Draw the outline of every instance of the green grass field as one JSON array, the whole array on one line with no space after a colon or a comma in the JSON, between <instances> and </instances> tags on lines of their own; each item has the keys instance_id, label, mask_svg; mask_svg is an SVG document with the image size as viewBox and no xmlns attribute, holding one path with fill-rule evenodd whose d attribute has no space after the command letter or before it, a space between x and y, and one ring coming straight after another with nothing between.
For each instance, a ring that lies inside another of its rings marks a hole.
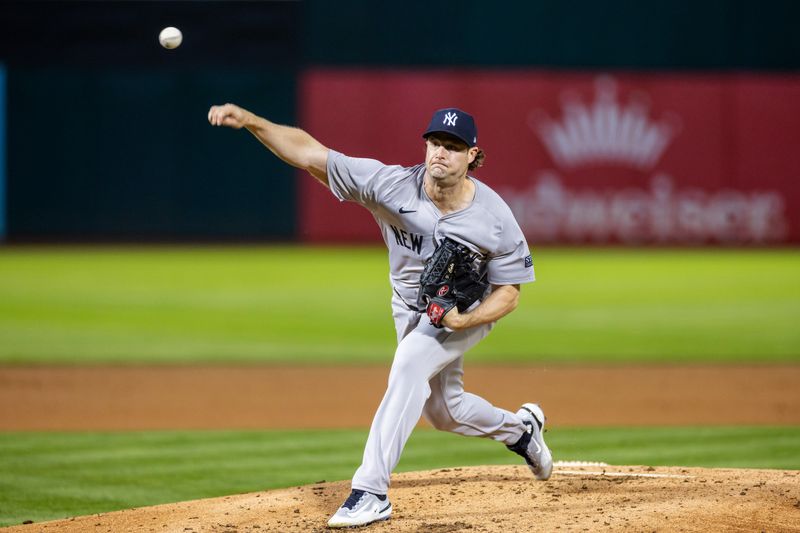
<instances>
[{"instance_id":1,"label":"green grass field","mask_svg":"<svg viewBox=\"0 0 800 533\"><path fill-rule=\"evenodd\" d=\"M0 433L0 526L18 524L26 520L40 521L119 509L327 481L349 479L361 458L367 430L241 432L221 431L122 433ZM584 460L626 464L744 467L800 469L800 428L723 428L660 428L560 429L549 432L548 440L558 460ZM430 430L417 430L412 436L397 471L404 471L484 464L519 464L518 458L493 441L472 439Z\"/></svg>"},{"instance_id":2,"label":"green grass field","mask_svg":"<svg viewBox=\"0 0 800 533\"><path fill-rule=\"evenodd\" d=\"M265 247L156 247L106 248L0 247L0 363L36 363L246 361L293 362L384 362L392 356L394 341L385 249L375 248ZM762 250L699 249L685 250L579 249L535 249L534 254L538 282L524 287L519 309L501 321L492 335L468 356L472 361L800 361L800 250L790 249Z\"/></svg>"},{"instance_id":3,"label":"green grass field","mask_svg":"<svg viewBox=\"0 0 800 533\"><path fill-rule=\"evenodd\" d=\"M172 363L181 362L387 363L394 348L385 250L372 247L183 247L0 247L0 364ZM664 249L542 249L534 251L538 282L524 288L521 303L468 358L480 362L800 362L800 250ZM0 433L0 526L190 499L349 478L360 459L367 429L360 430L288 432ZM548 433L557 460L595 460L618 464L637 464L800 469L800 427L707 428L563 428ZM495 443L424 430L413 433L398 471L465 465L516 463L516 458Z\"/></svg>"}]
</instances>

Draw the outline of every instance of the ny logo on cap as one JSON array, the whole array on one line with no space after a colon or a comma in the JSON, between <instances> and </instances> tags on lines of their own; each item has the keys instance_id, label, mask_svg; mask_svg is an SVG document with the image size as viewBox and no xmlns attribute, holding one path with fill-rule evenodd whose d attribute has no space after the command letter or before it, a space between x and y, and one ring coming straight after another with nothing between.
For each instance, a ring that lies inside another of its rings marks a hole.
<instances>
[{"instance_id":1,"label":"ny logo on cap","mask_svg":"<svg viewBox=\"0 0 800 533\"><path fill-rule=\"evenodd\" d=\"M456 113L452 112L450 112L446 114L442 123L451 126L455 126L456 121L458 117Z\"/></svg>"}]
</instances>

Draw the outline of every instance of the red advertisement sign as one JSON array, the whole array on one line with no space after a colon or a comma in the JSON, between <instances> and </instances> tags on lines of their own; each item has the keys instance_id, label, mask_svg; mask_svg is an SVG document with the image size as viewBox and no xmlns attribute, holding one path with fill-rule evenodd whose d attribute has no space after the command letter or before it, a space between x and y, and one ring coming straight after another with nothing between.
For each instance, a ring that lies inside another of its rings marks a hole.
<instances>
[{"instance_id":1,"label":"red advertisement sign","mask_svg":"<svg viewBox=\"0 0 800 533\"><path fill-rule=\"evenodd\" d=\"M486 164L473 174L503 195L532 243L714 244L769 244L800 241L800 76L749 74L745 75L556 73L537 71L433 71L309 70L301 81L301 125L327 146L350 155L375 158L389 164L411 165L424 161L424 145L421 135L435 109L458 106L476 116L480 146L486 151ZM381 238L369 212L355 205L341 205L324 187L303 178L299 205L301 238L308 241L369 241Z\"/></svg>"}]
</instances>

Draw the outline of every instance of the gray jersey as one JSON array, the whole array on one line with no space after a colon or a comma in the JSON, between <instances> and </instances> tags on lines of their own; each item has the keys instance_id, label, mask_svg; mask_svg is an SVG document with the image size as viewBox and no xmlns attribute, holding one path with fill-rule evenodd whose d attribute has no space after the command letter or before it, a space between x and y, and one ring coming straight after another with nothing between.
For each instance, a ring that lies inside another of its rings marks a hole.
<instances>
[{"instance_id":1,"label":"gray jersey","mask_svg":"<svg viewBox=\"0 0 800 533\"><path fill-rule=\"evenodd\" d=\"M438 242L446 236L461 242L480 254L490 283L498 285L520 284L534 281L535 277L531 255L525 238L510 209L498 194L477 179L470 177L475 185L475 198L469 206L459 211L442 215L423 188L424 164L408 167L385 165L377 160L349 157L330 149L327 165L327 172L330 189L337 198L357 202L370 210L379 225L389 253L390 279L394 289L407 305L413 307L416 302L420 276L423 270L425 260L431 256Z\"/></svg>"}]
</instances>

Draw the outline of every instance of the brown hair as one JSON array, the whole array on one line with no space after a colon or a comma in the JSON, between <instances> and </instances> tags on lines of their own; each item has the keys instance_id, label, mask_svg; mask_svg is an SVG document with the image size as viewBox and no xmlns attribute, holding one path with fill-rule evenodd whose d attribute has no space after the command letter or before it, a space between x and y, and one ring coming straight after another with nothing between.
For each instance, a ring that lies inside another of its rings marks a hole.
<instances>
[{"instance_id":1,"label":"brown hair","mask_svg":"<svg viewBox=\"0 0 800 533\"><path fill-rule=\"evenodd\" d=\"M479 167L483 165L485 158L485 154L483 150L479 148L478 154L477 152L475 159L468 166L468 170L472 171Z\"/></svg>"}]
</instances>

